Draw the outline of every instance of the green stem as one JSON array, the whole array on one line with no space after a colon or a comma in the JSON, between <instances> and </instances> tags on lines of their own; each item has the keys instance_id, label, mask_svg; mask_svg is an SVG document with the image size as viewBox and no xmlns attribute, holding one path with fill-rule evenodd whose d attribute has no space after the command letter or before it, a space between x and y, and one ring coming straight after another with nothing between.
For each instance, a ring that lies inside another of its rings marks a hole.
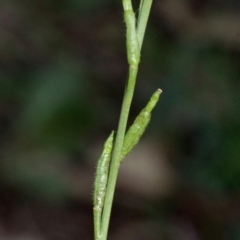
<instances>
[{"instance_id":1,"label":"green stem","mask_svg":"<svg viewBox=\"0 0 240 240\"><path fill-rule=\"evenodd\" d=\"M109 178L107 188L104 204L102 219L101 240L106 240L107 236L112 205L114 193L119 168L120 164L120 160L123 142L125 134L126 128L130 107L132 101L136 80L138 70L137 66L130 66L129 71L129 77L125 92L120 116L119 124L117 132L116 139L114 146L109 175Z\"/></svg>"},{"instance_id":2,"label":"green stem","mask_svg":"<svg viewBox=\"0 0 240 240\"><path fill-rule=\"evenodd\" d=\"M141 49L144 37L147 24L149 16L152 3L152 0L141 0L140 5L138 20L137 30L137 34L139 43L139 48Z\"/></svg>"},{"instance_id":3,"label":"green stem","mask_svg":"<svg viewBox=\"0 0 240 240\"><path fill-rule=\"evenodd\" d=\"M104 203L101 222L101 233L100 240L106 240L108 232L110 216L111 212L114 194L120 162L123 143L126 130L127 121L134 92L138 68L139 57L147 22L152 0L141 0L140 7L140 12L139 16L138 29L135 34L135 25L133 30L131 24L127 30L130 31L130 34L127 33L127 47L129 67L129 75L123 99L122 107L120 116L119 123L113 150L110 167L108 181ZM125 14L125 18L129 14L133 13L131 0L122 0ZM140 45L134 43L138 40Z\"/></svg>"}]
</instances>

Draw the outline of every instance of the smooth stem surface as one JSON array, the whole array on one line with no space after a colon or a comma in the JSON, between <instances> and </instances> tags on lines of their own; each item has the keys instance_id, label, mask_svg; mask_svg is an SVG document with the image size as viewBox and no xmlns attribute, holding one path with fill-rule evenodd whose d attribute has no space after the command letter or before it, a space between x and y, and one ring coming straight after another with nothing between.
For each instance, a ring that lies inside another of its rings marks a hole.
<instances>
[{"instance_id":1,"label":"smooth stem surface","mask_svg":"<svg viewBox=\"0 0 240 240\"><path fill-rule=\"evenodd\" d=\"M114 193L119 168L120 164L120 160L123 142L125 134L126 128L130 107L132 101L135 85L137 73L138 69L137 66L130 66L129 71L129 77L125 92L121 111L119 124L116 137L111 163L109 175L109 179L107 187L102 218L101 240L106 240L107 236L112 205Z\"/></svg>"},{"instance_id":2,"label":"smooth stem surface","mask_svg":"<svg viewBox=\"0 0 240 240\"><path fill-rule=\"evenodd\" d=\"M139 21L138 25L140 29L139 32L135 32L137 28L132 29L131 22L127 26L127 30L131 31L127 33L127 50L128 54L129 70L129 76L124 95L123 100L119 122L116 138L112 155L109 174L109 178L107 186L106 193L102 215L101 224L101 233L100 240L107 240L110 217L112 206L113 199L117 178L120 162L122 149L126 128L129 112L134 92L136 80L138 69L138 61L139 63L138 55L140 55L140 49L138 46L136 49L136 41L139 40L139 46L143 45L142 44L144 35L147 21L150 10L146 8L150 6L144 2L149 1L151 7L152 0L141 0L140 6L141 10L139 17ZM123 8L127 18L128 15L126 13L130 14L133 13L131 0L123 0ZM134 39L134 34L139 34L135 37ZM129 35L129 42L128 40Z\"/></svg>"},{"instance_id":3,"label":"smooth stem surface","mask_svg":"<svg viewBox=\"0 0 240 240\"><path fill-rule=\"evenodd\" d=\"M148 19L149 16L152 3L152 0L141 0L139 12L138 21L137 29L137 33L139 44L139 48L141 49L146 28Z\"/></svg>"}]
</instances>

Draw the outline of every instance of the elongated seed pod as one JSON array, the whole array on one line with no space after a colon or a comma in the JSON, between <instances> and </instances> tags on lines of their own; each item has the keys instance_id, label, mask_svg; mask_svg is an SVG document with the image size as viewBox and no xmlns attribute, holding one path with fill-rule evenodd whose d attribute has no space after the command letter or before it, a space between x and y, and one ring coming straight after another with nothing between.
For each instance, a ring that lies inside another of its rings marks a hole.
<instances>
[{"instance_id":1,"label":"elongated seed pod","mask_svg":"<svg viewBox=\"0 0 240 240\"><path fill-rule=\"evenodd\" d=\"M124 14L124 18L126 25L127 28L126 33L126 37L127 53L128 61L129 65L135 65L135 66L139 64L140 56L140 50L137 35L136 28L136 24L135 15L133 11L129 9L130 10L125 11Z\"/></svg>"},{"instance_id":2,"label":"elongated seed pod","mask_svg":"<svg viewBox=\"0 0 240 240\"><path fill-rule=\"evenodd\" d=\"M149 123L151 117L151 113L152 111L159 99L159 97L162 91L159 88L152 96L146 106L139 114L136 118L134 122L130 127L125 136L121 154L121 158L120 161L124 161L123 160L126 156L133 148L138 142L140 138L144 132L146 128Z\"/></svg>"},{"instance_id":3,"label":"elongated seed pod","mask_svg":"<svg viewBox=\"0 0 240 240\"><path fill-rule=\"evenodd\" d=\"M112 132L106 141L105 140L103 151L98 161L95 180L94 187L94 195L93 200L94 206L93 210L94 214L94 223L95 239L99 239L100 237L101 221L102 210L104 202L108 177L109 167L111 156L112 149L113 145L114 132L112 130Z\"/></svg>"}]
</instances>

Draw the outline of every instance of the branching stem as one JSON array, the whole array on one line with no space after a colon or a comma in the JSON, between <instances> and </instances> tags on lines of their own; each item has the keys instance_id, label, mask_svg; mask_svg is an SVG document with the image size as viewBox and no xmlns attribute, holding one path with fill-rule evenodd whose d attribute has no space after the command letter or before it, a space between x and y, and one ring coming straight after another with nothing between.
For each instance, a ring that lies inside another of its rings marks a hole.
<instances>
[{"instance_id":1,"label":"branching stem","mask_svg":"<svg viewBox=\"0 0 240 240\"><path fill-rule=\"evenodd\" d=\"M122 0L124 12L124 19L127 27L126 34L127 42L126 40L127 50L127 54L129 66L129 75L124 94L119 123L110 164L109 175L103 209L101 219L101 232L100 236L98 240L106 240L108 232L111 211L114 194L121 157L122 148L124 140L125 132L131 104L134 92L137 74L138 72L138 66L140 59L140 51L142 44L152 0L141 0L140 5L140 9L137 26L136 25L136 19L135 14L133 10L131 0Z\"/></svg>"}]
</instances>

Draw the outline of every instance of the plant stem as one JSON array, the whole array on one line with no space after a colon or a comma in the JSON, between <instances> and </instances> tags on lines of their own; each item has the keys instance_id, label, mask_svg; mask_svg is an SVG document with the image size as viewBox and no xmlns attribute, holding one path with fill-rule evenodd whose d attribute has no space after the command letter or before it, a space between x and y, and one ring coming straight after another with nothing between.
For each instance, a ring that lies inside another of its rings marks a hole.
<instances>
[{"instance_id":1,"label":"plant stem","mask_svg":"<svg viewBox=\"0 0 240 240\"><path fill-rule=\"evenodd\" d=\"M136 31L136 27L134 23L134 29L131 29L132 25L127 26L127 31L129 30L131 32L127 32L127 47L129 67L129 72L128 81L125 89L121 111L118 128L114 145L111 161L108 181L104 203L101 222L101 235L99 240L106 240L108 232L110 216L111 212L113 199L117 178L120 162L123 143L126 130L126 127L131 104L134 92L137 74L138 70L138 66L140 53L140 49L142 45L144 35L152 1L153 0L141 0L140 7L140 12L138 26L140 30ZM131 0L123 0L123 8L127 18L128 14L134 14L132 9L132 5ZM134 39L134 33L136 37ZM138 41L136 45L137 39ZM125 19L127 24L126 18Z\"/></svg>"},{"instance_id":2,"label":"plant stem","mask_svg":"<svg viewBox=\"0 0 240 240\"><path fill-rule=\"evenodd\" d=\"M141 0L140 6L138 19L137 32L137 33L139 44L140 51L142 46L142 45L148 20L152 3L152 0Z\"/></svg>"},{"instance_id":3,"label":"plant stem","mask_svg":"<svg viewBox=\"0 0 240 240\"><path fill-rule=\"evenodd\" d=\"M133 96L138 68L135 66L129 66L129 77L127 85L125 90L122 107L120 117L119 124L117 132L116 139L114 146L109 175L109 179L107 187L102 218L101 240L106 240L108 231L110 216L112 205L115 187L119 168L120 164L120 160L122 147L125 134L127 121L132 100Z\"/></svg>"}]
</instances>

